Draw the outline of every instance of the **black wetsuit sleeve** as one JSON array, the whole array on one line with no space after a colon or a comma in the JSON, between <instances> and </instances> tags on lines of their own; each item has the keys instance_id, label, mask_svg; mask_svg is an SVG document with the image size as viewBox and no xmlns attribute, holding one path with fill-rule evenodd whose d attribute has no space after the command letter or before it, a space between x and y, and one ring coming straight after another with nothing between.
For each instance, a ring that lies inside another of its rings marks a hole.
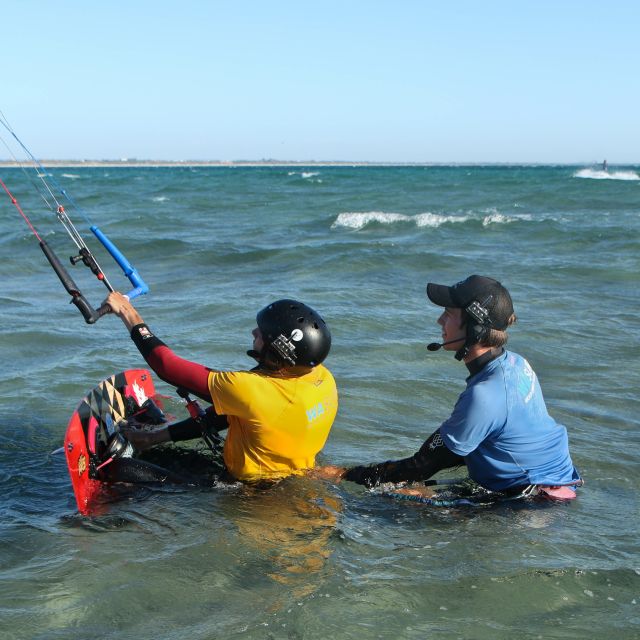
<instances>
[{"instance_id":1,"label":"black wetsuit sleeve","mask_svg":"<svg viewBox=\"0 0 640 640\"><path fill-rule=\"evenodd\" d=\"M130 337L140 352L142 356L146 359L156 347L162 346L166 346L166 344L151 332L149 328L145 323L135 325L131 330Z\"/></svg>"},{"instance_id":2,"label":"black wetsuit sleeve","mask_svg":"<svg viewBox=\"0 0 640 640\"><path fill-rule=\"evenodd\" d=\"M393 482L427 480L439 471L448 468L464 465L464 458L453 453L445 445L438 429L427 439L418 452L411 457L395 461L387 461L382 463L366 466L358 466L350 468L343 477L348 480L371 487L384 482Z\"/></svg>"},{"instance_id":3,"label":"black wetsuit sleeve","mask_svg":"<svg viewBox=\"0 0 640 640\"><path fill-rule=\"evenodd\" d=\"M212 406L206 409L205 414L201 419L189 418L169 425L168 430L171 441L175 442L200 438L205 430L210 433L218 433L228 427L227 417L223 415L217 415Z\"/></svg>"},{"instance_id":4,"label":"black wetsuit sleeve","mask_svg":"<svg viewBox=\"0 0 640 640\"><path fill-rule=\"evenodd\" d=\"M179 422L173 423L168 426L168 430L171 441L175 442L194 439L198 438L202 436L202 429L200 423L193 418L188 418Z\"/></svg>"}]
</instances>

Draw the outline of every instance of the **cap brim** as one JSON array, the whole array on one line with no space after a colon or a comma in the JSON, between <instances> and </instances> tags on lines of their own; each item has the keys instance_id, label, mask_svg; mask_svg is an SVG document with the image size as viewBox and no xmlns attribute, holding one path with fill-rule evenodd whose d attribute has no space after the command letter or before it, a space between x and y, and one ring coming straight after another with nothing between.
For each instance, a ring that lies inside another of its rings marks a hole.
<instances>
[{"instance_id":1,"label":"cap brim","mask_svg":"<svg viewBox=\"0 0 640 640\"><path fill-rule=\"evenodd\" d=\"M451 287L444 285L440 285L432 283L428 283L426 290L428 298L436 305L444 307L455 307L457 306L452 297Z\"/></svg>"}]
</instances>

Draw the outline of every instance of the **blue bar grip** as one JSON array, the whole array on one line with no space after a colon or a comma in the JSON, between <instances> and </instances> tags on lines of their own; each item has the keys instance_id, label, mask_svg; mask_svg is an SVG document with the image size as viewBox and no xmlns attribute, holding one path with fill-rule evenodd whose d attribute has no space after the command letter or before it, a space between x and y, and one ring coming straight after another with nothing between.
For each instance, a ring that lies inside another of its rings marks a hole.
<instances>
[{"instance_id":1,"label":"blue bar grip","mask_svg":"<svg viewBox=\"0 0 640 640\"><path fill-rule=\"evenodd\" d=\"M126 276L135 288L125 295L132 299L140 295L144 295L149 291L149 287L142 279L137 271L120 251L96 225L92 225L90 229L115 260L121 268Z\"/></svg>"}]
</instances>

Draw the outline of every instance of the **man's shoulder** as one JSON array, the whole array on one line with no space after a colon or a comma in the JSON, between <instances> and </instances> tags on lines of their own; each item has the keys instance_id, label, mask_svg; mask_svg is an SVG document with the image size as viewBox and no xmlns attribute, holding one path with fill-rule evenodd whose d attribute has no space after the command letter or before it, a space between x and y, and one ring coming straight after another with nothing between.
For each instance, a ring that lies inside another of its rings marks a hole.
<instances>
[{"instance_id":1,"label":"man's shoulder","mask_svg":"<svg viewBox=\"0 0 640 640\"><path fill-rule=\"evenodd\" d=\"M305 371L288 371L284 373L256 367L255 369L247 370L217 371L212 371L212 375L219 381L234 382L240 382L244 381L254 383L260 380L266 382L279 380L283 381L290 380L294 380L301 377L309 377L317 379L322 379L335 380L329 369L322 365L318 365L311 369L305 368Z\"/></svg>"},{"instance_id":2,"label":"man's shoulder","mask_svg":"<svg viewBox=\"0 0 640 640\"><path fill-rule=\"evenodd\" d=\"M212 371L210 375L217 384L239 384L246 381L246 382L257 379L255 377L261 377L261 372L257 370L236 370L224 371L219 370L215 371Z\"/></svg>"},{"instance_id":3,"label":"man's shoulder","mask_svg":"<svg viewBox=\"0 0 640 640\"><path fill-rule=\"evenodd\" d=\"M468 403L493 405L497 399L504 396L504 389L506 381L509 378L508 369L514 365L508 363L510 352L505 352L490 362L475 376L470 379L466 388L461 397Z\"/></svg>"},{"instance_id":4,"label":"man's shoulder","mask_svg":"<svg viewBox=\"0 0 640 640\"><path fill-rule=\"evenodd\" d=\"M325 366L321 364L313 368L312 372L316 375L322 377L330 378L333 379L333 375L329 369Z\"/></svg>"},{"instance_id":5,"label":"man's shoulder","mask_svg":"<svg viewBox=\"0 0 640 640\"><path fill-rule=\"evenodd\" d=\"M520 354L514 351L509 350L505 350L503 355L505 356L504 361L513 364L518 363L522 363L526 362L526 358Z\"/></svg>"},{"instance_id":6,"label":"man's shoulder","mask_svg":"<svg viewBox=\"0 0 640 640\"><path fill-rule=\"evenodd\" d=\"M487 373L494 374L509 370L527 368L531 367L525 358L519 354L513 351L505 350L501 355L491 362L487 368Z\"/></svg>"},{"instance_id":7,"label":"man's shoulder","mask_svg":"<svg viewBox=\"0 0 640 640\"><path fill-rule=\"evenodd\" d=\"M508 370L521 372L524 371L532 374L533 370L528 360L524 356L512 351L505 351L501 360L500 364L503 370Z\"/></svg>"}]
</instances>

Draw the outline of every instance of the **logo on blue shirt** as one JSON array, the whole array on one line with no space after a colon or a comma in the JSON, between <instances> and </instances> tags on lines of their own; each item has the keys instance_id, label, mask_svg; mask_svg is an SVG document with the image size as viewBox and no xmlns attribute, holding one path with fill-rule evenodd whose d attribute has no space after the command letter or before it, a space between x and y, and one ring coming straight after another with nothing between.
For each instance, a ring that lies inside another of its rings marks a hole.
<instances>
[{"instance_id":1,"label":"logo on blue shirt","mask_svg":"<svg viewBox=\"0 0 640 640\"><path fill-rule=\"evenodd\" d=\"M535 392L536 384L536 377L535 373L528 362L523 359L523 368L521 372L519 372L517 385L518 391L524 402L526 404L531 400Z\"/></svg>"}]
</instances>

